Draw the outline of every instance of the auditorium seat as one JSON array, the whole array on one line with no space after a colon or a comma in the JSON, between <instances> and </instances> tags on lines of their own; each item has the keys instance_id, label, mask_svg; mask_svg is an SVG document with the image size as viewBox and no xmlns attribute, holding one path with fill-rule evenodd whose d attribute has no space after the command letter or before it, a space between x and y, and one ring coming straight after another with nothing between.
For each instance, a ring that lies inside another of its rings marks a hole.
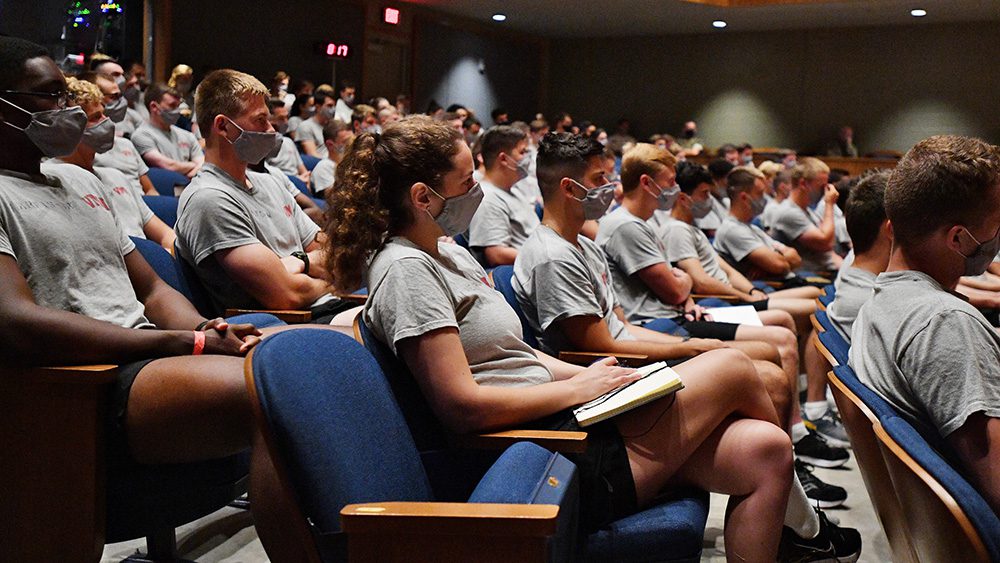
<instances>
[{"instance_id":1,"label":"auditorium seat","mask_svg":"<svg viewBox=\"0 0 1000 563\"><path fill-rule=\"evenodd\" d=\"M169 228L174 228L177 218L177 213L179 198L171 196L156 196L142 195L143 199L147 206L153 211L154 215L164 222Z\"/></svg>"},{"instance_id":2,"label":"auditorium seat","mask_svg":"<svg viewBox=\"0 0 1000 563\"><path fill-rule=\"evenodd\" d=\"M300 517L288 522L288 530L316 561L408 561L418 554L422 560L531 561L569 561L575 544L578 493L575 466L565 458L528 442L507 447L463 503L432 503L435 498L428 473L378 364L363 347L343 334L314 328L276 334L256 347L247 360L247 382L258 426L262 430L281 484Z\"/></svg>"},{"instance_id":3,"label":"auditorium seat","mask_svg":"<svg viewBox=\"0 0 1000 563\"><path fill-rule=\"evenodd\" d=\"M175 187L183 188L190 183L190 179L184 175L174 171L156 167L150 167L148 171L147 175L157 191L161 196L165 196L174 197L178 195L175 191Z\"/></svg>"}]
</instances>

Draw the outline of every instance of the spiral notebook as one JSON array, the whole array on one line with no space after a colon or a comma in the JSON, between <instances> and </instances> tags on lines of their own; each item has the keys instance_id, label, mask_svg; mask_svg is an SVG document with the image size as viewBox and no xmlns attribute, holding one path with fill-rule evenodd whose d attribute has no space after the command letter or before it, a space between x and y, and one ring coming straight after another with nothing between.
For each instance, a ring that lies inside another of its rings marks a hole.
<instances>
[{"instance_id":1,"label":"spiral notebook","mask_svg":"<svg viewBox=\"0 0 1000 563\"><path fill-rule=\"evenodd\" d=\"M643 375L640 379L611 391L574 409L575 418L581 427L587 427L682 389L684 386L678 374L664 362L657 362L637 369Z\"/></svg>"}]
</instances>

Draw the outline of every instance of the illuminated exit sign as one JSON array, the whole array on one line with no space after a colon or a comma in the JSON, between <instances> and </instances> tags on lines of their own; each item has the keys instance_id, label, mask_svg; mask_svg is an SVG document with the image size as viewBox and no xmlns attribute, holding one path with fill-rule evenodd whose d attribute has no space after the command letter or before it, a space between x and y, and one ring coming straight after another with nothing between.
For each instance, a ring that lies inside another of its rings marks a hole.
<instances>
[{"instance_id":1,"label":"illuminated exit sign","mask_svg":"<svg viewBox=\"0 0 1000 563\"><path fill-rule=\"evenodd\" d=\"M385 7L383 13L383 19L384 23L391 25L398 25L400 20L400 11L397 9L389 7Z\"/></svg>"}]
</instances>

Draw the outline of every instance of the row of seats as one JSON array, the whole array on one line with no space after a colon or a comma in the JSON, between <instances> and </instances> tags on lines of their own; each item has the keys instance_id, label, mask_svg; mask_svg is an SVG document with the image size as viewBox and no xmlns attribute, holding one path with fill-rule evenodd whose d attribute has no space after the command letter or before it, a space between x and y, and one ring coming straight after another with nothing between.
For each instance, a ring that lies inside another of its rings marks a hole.
<instances>
[{"instance_id":1,"label":"row of seats","mask_svg":"<svg viewBox=\"0 0 1000 563\"><path fill-rule=\"evenodd\" d=\"M860 380L848 364L849 344L835 329L825 311L835 294L832 284L817 302L817 309L813 319L817 330L816 347L831 363L833 370L830 374L831 389L852 444L866 487L891 548L894 561L946 561L960 558L964 561L1000 561L1000 521L983 498L960 472L889 403Z\"/></svg>"}]
</instances>

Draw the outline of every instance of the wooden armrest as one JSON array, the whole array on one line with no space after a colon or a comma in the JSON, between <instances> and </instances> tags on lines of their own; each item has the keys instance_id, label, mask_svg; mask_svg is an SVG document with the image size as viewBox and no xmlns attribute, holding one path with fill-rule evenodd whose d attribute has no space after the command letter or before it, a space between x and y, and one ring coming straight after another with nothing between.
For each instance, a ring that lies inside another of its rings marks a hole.
<instances>
[{"instance_id":1,"label":"wooden armrest","mask_svg":"<svg viewBox=\"0 0 1000 563\"><path fill-rule=\"evenodd\" d=\"M67 385L102 385L107 384L114 380L119 366L113 365L85 365L83 366L49 367L35 368L0 368L0 379L13 382L26 383L57 383Z\"/></svg>"},{"instance_id":2,"label":"wooden armrest","mask_svg":"<svg viewBox=\"0 0 1000 563\"><path fill-rule=\"evenodd\" d=\"M559 359L566 362L581 365L588 365L602 358L612 356L616 358L620 365L627 367L640 367L650 363L648 356L644 355L602 352L591 352L565 351L559 353Z\"/></svg>"},{"instance_id":3,"label":"wooden armrest","mask_svg":"<svg viewBox=\"0 0 1000 563\"><path fill-rule=\"evenodd\" d=\"M448 438L452 446L460 448L485 450L504 449L518 442L532 442L551 451L562 453L582 453L586 451L587 445L587 433L574 431L518 430L482 434L453 435Z\"/></svg>"},{"instance_id":4,"label":"wooden armrest","mask_svg":"<svg viewBox=\"0 0 1000 563\"><path fill-rule=\"evenodd\" d=\"M309 323L312 319L312 315L310 311L306 310L263 310L241 309L226 309L224 315L227 318L237 315L259 313L270 314L287 323L294 324Z\"/></svg>"},{"instance_id":5,"label":"wooden armrest","mask_svg":"<svg viewBox=\"0 0 1000 563\"><path fill-rule=\"evenodd\" d=\"M347 505L340 511L342 528L347 534L359 534L390 533L394 534L480 536L515 536L544 537L554 535L559 509L557 505L461 503L413 502L383 502Z\"/></svg>"},{"instance_id":6,"label":"wooden armrest","mask_svg":"<svg viewBox=\"0 0 1000 563\"><path fill-rule=\"evenodd\" d=\"M705 299L712 298L734 303L740 302L741 300L739 297L730 295L701 294L691 294L691 298L696 301L701 299Z\"/></svg>"},{"instance_id":7,"label":"wooden armrest","mask_svg":"<svg viewBox=\"0 0 1000 563\"><path fill-rule=\"evenodd\" d=\"M810 320L814 329L817 334L825 332L825 328L821 325L817 318L815 314L810 314Z\"/></svg>"},{"instance_id":8,"label":"wooden armrest","mask_svg":"<svg viewBox=\"0 0 1000 563\"><path fill-rule=\"evenodd\" d=\"M341 300L355 303L359 305L363 305L366 303L368 296L367 294L350 294L346 295L340 295L338 296Z\"/></svg>"}]
</instances>

